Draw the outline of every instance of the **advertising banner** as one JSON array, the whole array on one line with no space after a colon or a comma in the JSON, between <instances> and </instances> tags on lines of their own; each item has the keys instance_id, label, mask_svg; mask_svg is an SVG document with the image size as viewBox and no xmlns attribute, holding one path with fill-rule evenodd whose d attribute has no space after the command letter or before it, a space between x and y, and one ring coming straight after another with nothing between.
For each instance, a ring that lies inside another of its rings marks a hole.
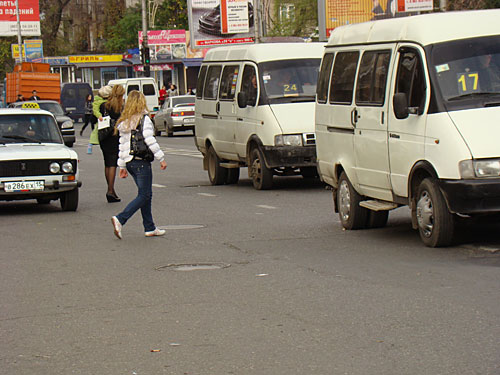
<instances>
[{"instance_id":1,"label":"advertising banner","mask_svg":"<svg viewBox=\"0 0 500 375\"><path fill-rule=\"evenodd\" d=\"M150 53L151 61L158 60L170 60L186 58L187 54L186 37L186 30L150 30L147 32L148 36L148 44L150 48ZM142 31L139 31L139 46L141 46L143 40L142 35Z\"/></svg>"},{"instance_id":2,"label":"advertising banner","mask_svg":"<svg viewBox=\"0 0 500 375\"><path fill-rule=\"evenodd\" d=\"M39 4L39 0L18 0L19 8L19 13L21 28L21 36L41 36L40 27ZM0 36L18 36L17 23L16 1L12 0L0 1Z\"/></svg>"},{"instance_id":3,"label":"advertising banner","mask_svg":"<svg viewBox=\"0 0 500 375\"><path fill-rule=\"evenodd\" d=\"M188 0L188 14L191 39L191 48L195 49L221 45L254 43L255 39L253 0ZM246 5L242 4L243 1Z\"/></svg>"},{"instance_id":4,"label":"advertising banner","mask_svg":"<svg viewBox=\"0 0 500 375\"><path fill-rule=\"evenodd\" d=\"M23 57L23 61L30 62L42 62L43 58L43 40L25 40L22 47ZM12 44L11 46L12 52L12 56L15 60L19 60L19 44Z\"/></svg>"},{"instance_id":5,"label":"advertising banner","mask_svg":"<svg viewBox=\"0 0 500 375\"><path fill-rule=\"evenodd\" d=\"M122 55L120 54L118 55L90 55L86 56L82 55L70 56L68 57L69 63L76 64L92 63L111 62L121 62L122 60Z\"/></svg>"},{"instance_id":6,"label":"advertising banner","mask_svg":"<svg viewBox=\"0 0 500 375\"><path fill-rule=\"evenodd\" d=\"M432 11L433 9L433 0L398 0L398 12L405 12L426 11Z\"/></svg>"}]
</instances>

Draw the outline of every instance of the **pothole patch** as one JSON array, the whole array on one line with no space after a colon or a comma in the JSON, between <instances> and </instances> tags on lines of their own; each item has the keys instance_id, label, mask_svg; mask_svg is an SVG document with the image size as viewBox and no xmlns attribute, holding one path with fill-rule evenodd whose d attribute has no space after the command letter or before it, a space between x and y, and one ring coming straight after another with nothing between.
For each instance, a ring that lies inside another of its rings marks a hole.
<instances>
[{"instance_id":1,"label":"pothole patch","mask_svg":"<svg viewBox=\"0 0 500 375\"><path fill-rule=\"evenodd\" d=\"M205 225L197 224L179 224L175 225L171 225L159 226L158 228L165 230L185 230L198 229L205 228Z\"/></svg>"},{"instance_id":2,"label":"pothole patch","mask_svg":"<svg viewBox=\"0 0 500 375\"><path fill-rule=\"evenodd\" d=\"M214 263L202 263L170 264L156 268L157 271L171 270L172 271L181 271L188 272L186 271L207 270L214 270L227 268L231 266L231 264L219 262Z\"/></svg>"}]
</instances>

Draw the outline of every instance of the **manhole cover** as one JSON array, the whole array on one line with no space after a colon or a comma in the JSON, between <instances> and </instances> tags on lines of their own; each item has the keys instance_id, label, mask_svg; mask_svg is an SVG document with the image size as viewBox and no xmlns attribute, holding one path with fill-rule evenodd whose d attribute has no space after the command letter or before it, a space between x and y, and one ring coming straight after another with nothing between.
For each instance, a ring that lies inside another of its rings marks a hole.
<instances>
[{"instance_id":1,"label":"manhole cover","mask_svg":"<svg viewBox=\"0 0 500 375\"><path fill-rule=\"evenodd\" d=\"M206 227L204 226L206 225L190 224L180 224L178 225L171 225L159 226L158 228L166 230L181 230L198 229Z\"/></svg>"},{"instance_id":2,"label":"manhole cover","mask_svg":"<svg viewBox=\"0 0 500 375\"><path fill-rule=\"evenodd\" d=\"M156 268L156 270L161 271L165 270L182 271L209 270L222 269L232 266L227 263L194 263L192 264L171 264L163 266Z\"/></svg>"}]
</instances>

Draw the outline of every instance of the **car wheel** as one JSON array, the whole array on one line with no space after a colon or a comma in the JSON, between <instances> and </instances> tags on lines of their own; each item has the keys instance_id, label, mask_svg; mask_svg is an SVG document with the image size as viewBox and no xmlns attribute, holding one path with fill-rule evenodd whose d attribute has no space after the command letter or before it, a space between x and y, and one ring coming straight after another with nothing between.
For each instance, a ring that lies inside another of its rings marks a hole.
<instances>
[{"instance_id":1,"label":"car wheel","mask_svg":"<svg viewBox=\"0 0 500 375\"><path fill-rule=\"evenodd\" d=\"M38 198L36 199L38 204L50 204L50 201L52 200L45 198Z\"/></svg>"},{"instance_id":2,"label":"car wheel","mask_svg":"<svg viewBox=\"0 0 500 375\"><path fill-rule=\"evenodd\" d=\"M339 185L337 191L337 204L340 220L343 227L350 230L353 229L362 229L366 227L368 213L368 209L361 207L359 204L362 198L355 190L344 172L342 172L339 181Z\"/></svg>"},{"instance_id":3,"label":"car wheel","mask_svg":"<svg viewBox=\"0 0 500 375\"><path fill-rule=\"evenodd\" d=\"M229 184L237 184L239 180L240 172L240 168L228 168L227 171L227 176L226 183Z\"/></svg>"},{"instance_id":4,"label":"car wheel","mask_svg":"<svg viewBox=\"0 0 500 375\"><path fill-rule=\"evenodd\" d=\"M60 198L61 206L61 207L63 211L76 211L77 207L78 207L79 193L78 188L73 189L73 190L63 193Z\"/></svg>"},{"instance_id":5,"label":"car wheel","mask_svg":"<svg viewBox=\"0 0 500 375\"><path fill-rule=\"evenodd\" d=\"M252 149L250 156L250 163L249 170L252 180L254 188L258 190L266 190L272 188L273 182L273 175L272 170L266 167L263 155L261 151L258 147Z\"/></svg>"},{"instance_id":6,"label":"car wheel","mask_svg":"<svg viewBox=\"0 0 500 375\"><path fill-rule=\"evenodd\" d=\"M212 146L210 146L207 153L208 161L208 171L209 179L212 185L221 185L226 182L227 174L227 169L220 166L220 160Z\"/></svg>"},{"instance_id":7,"label":"car wheel","mask_svg":"<svg viewBox=\"0 0 500 375\"><path fill-rule=\"evenodd\" d=\"M367 228L382 228L386 226L388 220L389 212L384 210L385 211L377 211L369 210L367 220Z\"/></svg>"},{"instance_id":8,"label":"car wheel","mask_svg":"<svg viewBox=\"0 0 500 375\"><path fill-rule=\"evenodd\" d=\"M443 196L433 178L425 178L421 183L418 189L416 208L415 212L420 236L426 246L433 247L447 246L452 242L454 231L454 221L453 216L449 211Z\"/></svg>"}]
</instances>

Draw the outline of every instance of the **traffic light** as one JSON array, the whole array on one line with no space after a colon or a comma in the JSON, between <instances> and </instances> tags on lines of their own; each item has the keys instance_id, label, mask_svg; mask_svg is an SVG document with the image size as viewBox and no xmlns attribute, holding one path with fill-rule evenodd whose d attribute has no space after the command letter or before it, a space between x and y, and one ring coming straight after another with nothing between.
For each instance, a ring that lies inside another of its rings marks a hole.
<instances>
[{"instance_id":1,"label":"traffic light","mask_svg":"<svg viewBox=\"0 0 500 375\"><path fill-rule=\"evenodd\" d=\"M150 48L148 47L144 47L143 50L143 55L144 61L142 62L146 65L149 65L150 63Z\"/></svg>"}]
</instances>

